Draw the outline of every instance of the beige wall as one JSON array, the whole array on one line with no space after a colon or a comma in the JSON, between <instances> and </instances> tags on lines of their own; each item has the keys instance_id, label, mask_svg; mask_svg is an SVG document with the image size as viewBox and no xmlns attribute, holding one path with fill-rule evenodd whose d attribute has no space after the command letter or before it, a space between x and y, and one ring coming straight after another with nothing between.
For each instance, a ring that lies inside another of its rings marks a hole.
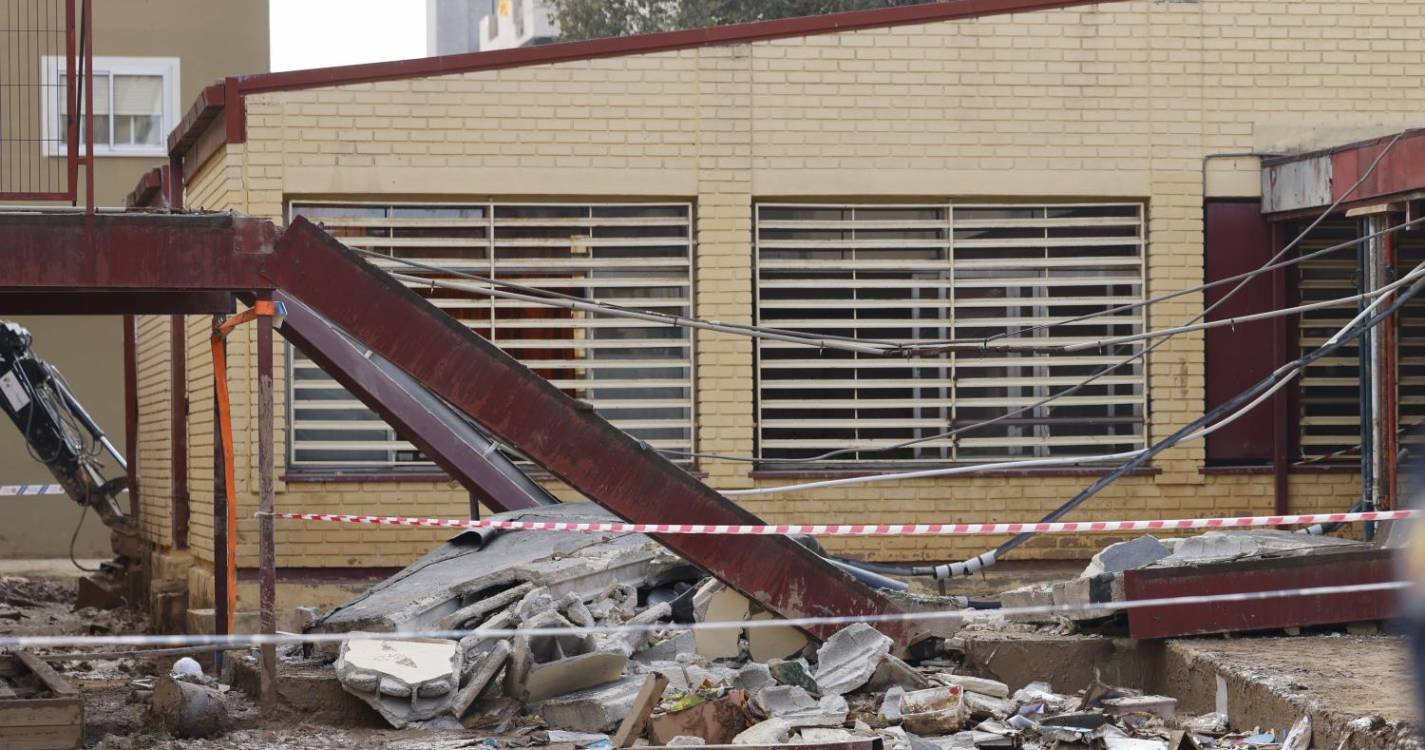
<instances>
[{"instance_id":1,"label":"beige wall","mask_svg":"<svg viewBox=\"0 0 1425 750\"><path fill-rule=\"evenodd\" d=\"M249 140L220 154L189 189L190 203L282 219L285 201L299 197L457 200L570 194L694 198L697 218L696 313L708 319L752 323L751 210L755 200L797 197L839 199L1142 199L1149 204L1149 293L1197 285L1202 280L1202 168L1206 154L1288 148L1420 125L1425 36L1413 3L1358 0L1136 2L457 75L266 94L248 98ZM771 522L1009 521L1036 518L1092 481L1080 475L906 481L745 500L746 506ZM1118 481L1072 518L1137 518L1267 512L1273 503L1269 476L1204 476L1201 442L1167 452L1153 463L1159 474ZM698 448L745 455L753 451L753 355L749 340L700 331L697 338ZM279 565L392 565L405 563L442 535L431 532L280 523ZM277 505L289 510L452 515L464 513L465 499L454 487L425 484L290 484L280 485ZM1152 437L1163 437L1203 412L1204 364L1201 336L1179 336L1153 354L1149 368ZM830 549L876 559L959 559L999 540L979 538L825 539ZM1302 473L1291 477L1293 510L1337 509L1356 497L1355 475ZM1245 158L1213 165L1214 195L1253 195L1257 163ZM1065 536L1037 539L1017 557L1082 558L1105 539ZM755 487L745 465L711 462L702 466L713 488ZM1178 324L1202 310L1199 295L1153 307L1151 326ZM239 445L243 503L252 507L251 445ZM253 564L255 525L244 521L241 560ZM252 390L248 371L234 367L235 388Z\"/></svg>"},{"instance_id":2,"label":"beige wall","mask_svg":"<svg viewBox=\"0 0 1425 750\"><path fill-rule=\"evenodd\" d=\"M225 76L268 70L268 0L125 0L121 2L94 2L94 52L95 56L180 57L180 117L203 87ZM73 381L81 401L121 449L124 443L123 362L120 317L27 317L18 320L35 333L34 351L58 366ZM66 555L70 535L81 509L63 496L3 500L21 522L0 531L0 557L61 557ZM96 204L120 207L143 173L167 160L162 157L96 157L95 182ZM49 471L28 456L18 431L0 426L0 483L51 482ZM82 557L109 556L108 530L90 516L76 546Z\"/></svg>"}]
</instances>

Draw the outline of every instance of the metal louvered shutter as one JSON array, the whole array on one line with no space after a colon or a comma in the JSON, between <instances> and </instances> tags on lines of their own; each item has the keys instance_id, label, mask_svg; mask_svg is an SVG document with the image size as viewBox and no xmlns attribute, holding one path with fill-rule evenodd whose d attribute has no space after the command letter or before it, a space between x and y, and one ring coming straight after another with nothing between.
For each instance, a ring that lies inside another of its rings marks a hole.
<instances>
[{"instance_id":1,"label":"metal louvered shutter","mask_svg":"<svg viewBox=\"0 0 1425 750\"><path fill-rule=\"evenodd\" d=\"M350 246L467 273L514 282L598 302L690 316L692 273L691 205L684 203L554 204L512 203L403 205L299 203L291 211L313 220ZM410 287L574 397L589 402L613 424L659 449L691 450L693 422L692 339L687 329L598 315L408 282ZM299 352L292 351L289 380L291 410L289 452L293 467L320 469L373 468L427 464L426 459ZM394 260L374 260L379 267L430 278L456 277L418 270Z\"/></svg>"},{"instance_id":2,"label":"metal louvered shutter","mask_svg":"<svg viewBox=\"0 0 1425 750\"><path fill-rule=\"evenodd\" d=\"M851 205L766 203L756 206L757 312L759 324L834 335L900 342L976 338L1025 330L1142 299L1144 281L1144 225L1142 204L971 204ZM1073 354L1031 354L988 351L911 359L822 351L771 341L758 341L758 455L766 460L804 458L847 446L882 447L918 440L1029 405L1137 351L1138 343ZM1142 362L1115 370L1077 393L1013 418L952 438L927 439L911 447L839 456L834 463L914 461L947 462L1098 454L1142 447L1147 396ZM1048 346L1142 332L1143 312L1136 310L1026 333L1015 340Z\"/></svg>"}]
</instances>

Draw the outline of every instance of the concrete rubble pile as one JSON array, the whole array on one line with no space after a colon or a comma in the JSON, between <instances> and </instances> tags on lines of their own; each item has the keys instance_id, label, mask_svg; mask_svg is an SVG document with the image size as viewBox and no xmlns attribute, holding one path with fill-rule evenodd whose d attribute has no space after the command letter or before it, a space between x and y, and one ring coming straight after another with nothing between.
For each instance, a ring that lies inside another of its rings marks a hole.
<instances>
[{"instance_id":1,"label":"concrete rubble pile","mask_svg":"<svg viewBox=\"0 0 1425 750\"><path fill-rule=\"evenodd\" d=\"M490 748L541 746L600 749L645 746L826 744L876 742L890 750L969 750L976 748L1167 750L1237 746L1290 747L1273 735L1229 734L1225 720L1177 716L1176 700L1096 683L1073 693L1058 692L1045 681L1014 689L1002 682L962 672L964 644L956 638L932 638L899 652L893 640L867 624L850 625L818 644L794 628L776 625L688 630L688 622L755 622L773 617L743 595L693 569L645 536L634 534L535 533L479 534L466 532L314 624L309 631L353 634L337 650L312 657L330 664L340 687L397 728L412 726L476 732ZM1106 572L1118 566L1123 555L1154 557L1160 551L1140 540L1121 552L1102 555L1094 562ZM592 512L576 505L506 515L511 517L585 520ZM458 630L462 638L384 639L382 633ZM584 632L612 624L638 627L615 632Z\"/></svg>"}]
</instances>

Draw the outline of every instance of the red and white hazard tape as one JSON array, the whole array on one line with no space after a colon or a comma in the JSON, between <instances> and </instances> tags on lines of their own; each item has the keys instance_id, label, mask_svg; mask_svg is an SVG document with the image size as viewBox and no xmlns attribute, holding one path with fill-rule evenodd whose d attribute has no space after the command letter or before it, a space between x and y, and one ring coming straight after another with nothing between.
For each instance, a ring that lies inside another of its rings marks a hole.
<instances>
[{"instance_id":1,"label":"red and white hazard tape","mask_svg":"<svg viewBox=\"0 0 1425 750\"><path fill-rule=\"evenodd\" d=\"M648 524L617 522L575 522L454 519L311 513L273 513L274 518L282 519L405 527L492 529L519 531L610 532L621 533L718 535L899 536L966 535L990 535L1027 533L1050 534L1211 529L1407 520L1419 516L1420 510L1391 511L1158 520L1006 523L770 525Z\"/></svg>"},{"instance_id":2,"label":"red and white hazard tape","mask_svg":"<svg viewBox=\"0 0 1425 750\"><path fill-rule=\"evenodd\" d=\"M20 484L18 485L0 485L0 496L26 496L49 495L62 495L67 493L60 484Z\"/></svg>"}]
</instances>

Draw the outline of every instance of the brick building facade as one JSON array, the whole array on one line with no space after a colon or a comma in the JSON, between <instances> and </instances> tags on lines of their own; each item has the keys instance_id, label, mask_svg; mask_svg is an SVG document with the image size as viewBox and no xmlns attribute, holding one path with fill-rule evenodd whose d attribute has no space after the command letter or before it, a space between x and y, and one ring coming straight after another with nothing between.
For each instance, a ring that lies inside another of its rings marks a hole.
<instances>
[{"instance_id":1,"label":"brick building facade","mask_svg":"<svg viewBox=\"0 0 1425 750\"><path fill-rule=\"evenodd\" d=\"M973 328L976 312L1023 327L1090 305L1159 294L1204 281L1204 201L1258 199L1260 155L1298 152L1401 130L1420 122L1425 24L1410 3L1369 0L971 3L979 12L895 10L800 30L778 21L726 33L457 56L443 69L358 66L300 80L285 73L226 81L245 117L216 117L184 158L187 208L237 211L282 222L302 212L360 247L481 267L568 291L637 288L629 265L661 269L654 303L715 321L829 329L934 338ZM464 316L478 331L521 342L579 397L605 402L652 443L745 457L804 456L794 445L863 445L912 438L1031 401L1113 358L1065 364L960 361L896 369L884 364L786 364L776 347L706 330L654 343L662 360L627 359L647 330L504 312L493 306ZM795 466L698 459L691 466L715 489L747 489L879 469L1128 450L1169 434L1204 413L1207 365L1202 334L1179 335L1057 420L1052 413L1012 429L914 451ZM338 415L304 404L303 379L322 377L279 347L277 507L284 510L453 516L467 512L466 493L400 450L398 437L341 432ZM192 606L210 600L213 427L209 319L183 322L191 524L184 540L174 537L169 438L173 320L153 317L139 323L143 533L160 550L194 558ZM738 499L770 523L1036 520L1103 472L1087 467L970 474ZM1174 449L1099 495L1074 517L1134 518L1259 514L1274 508L1273 478L1255 466L1213 467L1201 441ZM445 535L425 530L278 524L278 569L384 568L406 564ZM241 529L240 567L256 565L254 396L252 331L242 329L229 341ZM879 560L960 560L997 539L913 538L824 540L830 551ZM1289 475L1291 511L1341 510L1360 495L1360 479L1350 466L1309 466ZM1178 325L1204 310L1196 292L1083 335L1096 336ZM1016 288L1014 270L1056 279L1059 268L1080 269L1067 299L1020 282L1032 304L1013 305L973 290ZM1085 558L1105 538L1041 537L1019 552L1023 558ZM662 406L639 407L622 387L654 389ZM600 338L620 340L601 365ZM819 386L815 378L870 381ZM772 392L788 370L795 386ZM838 297L837 287L872 290Z\"/></svg>"}]
</instances>

